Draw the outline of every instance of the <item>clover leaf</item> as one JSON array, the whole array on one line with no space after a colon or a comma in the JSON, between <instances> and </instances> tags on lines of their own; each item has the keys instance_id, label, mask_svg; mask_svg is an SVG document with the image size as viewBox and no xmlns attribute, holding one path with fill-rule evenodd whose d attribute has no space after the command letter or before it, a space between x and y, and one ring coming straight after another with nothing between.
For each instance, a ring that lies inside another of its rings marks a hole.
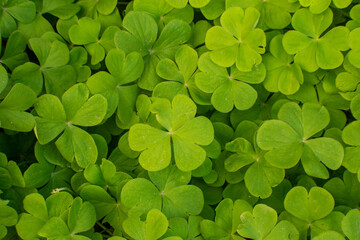
<instances>
[{"instance_id":1,"label":"clover leaf","mask_svg":"<svg viewBox=\"0 0 360 240\"><path fill-rule=\"evenodd\" d=\"M195 73L197 69L198 55L195 50L188 46L185 45L180 47L177 51L175 55L175 62L168 58L163 59L158 62L156 69L157 74L162 78L170 81L165 81L157 84L153 91L153 97L167 98L171 101L176 94L190 95L195 102L199 104L209 104L209 94L204 93L196 86L195 81Z\"/></svg>"},{"instance_id":2,"label":"clover leaf","mask_svg":"<svg viewBox=\"0 0 360 240\"><path fill-rule=\"evenodd\" d=\"M358 160L357 159L357 154L359 154L360 150L360 142L359 135L358 135L360 131L360 121L358 120L352 122L346 126L343 130L342 136L343 142L351 146L346 147L345 150L344 160L343 165L352 173L357 173L359 181L360 181L360 165Z\"/></svg>"},{"instance_id":3,"label":"clover leaf","mask_svg":"<svg viewBox=\"0 0 360 240\"><path fill-rule=\"evenodd\" d=\"M12 186L17 187L25 187L25 182L22 174L21 171L15 161L8 161L6 155L0 152L0 178L1 182L0 185L0 189L5 190L11 188ZM4 223L0 223L3 224L4 226Z\"/></svg>"},{"instance_id":4,"label":"clover leaf","mask_svg":"<svg viewBox=\"0 0 360 240\"><path fill-rule=\"evenodd\" d=\"M31 62L28 62L18 67L14 70L15 78L21 78L27 80L27 84L38 94L41 92L43 84L43 77L44 79L46 92L54 95L61 96L65 91L68 88L74 84L76 80L76 73L73 67L69 65L69 51L67 47L64 43L57 40L52 41L44 38L33 38L29 40L29 42L31 48L39 60L39 65Z\"/></svg>"},{"instance_id":5,"label":"clover leaf","mask_svg":"<svg viewBox=\"0 0 360 240\"><path fill-rule=\"evenodd\" d=\"M0 238L2 238L4 239L8 232L8 231L7 227L11 227L15 225L18 221L18 214L15 209L10 206L8 206L8 201L4 200L3 201L0 197ZM2 193L1 189L0 191L0 195Z\"/></svg>"},{"instance_id":6,"label":"clover leaf","mask_svg":"<svg viewBox=\"0 0 360 240\"><path fill-rule=\"evenodd\" d=\"M316 236L323 232L330 230L341 232L341 222L344 214L335 211L333 212L334 205L334 200L331 194L323 188L317 187L312 187L309 192L301 186L294 187L288 192L284 201L284 205L287 212L291 214L294 217L286 217L296 225L300 233L300 238L306 237L309 227L311 230L311 237Z\"/></svg>"},{"instance_id":7,"label":"clover leaf","mask_svg":"<svg viewBox=\"0 0 360 240\"><path fill-rule=\"evenodd\" d=\"M28 61L28 57L26 53L24 52L26 48L27 42L27 41L23 35L19 31L16 31L12 32L7 41L7 43L5 48L2 52L0 46L0 54L2 54L0 62L6 66L11 70L13 71L16 67ZM0 93L1 91L1 86L0 88ZM1 66L0 66L1 69L3 67ZM0 38L1 40L1 35Z\"/></svg>"},{"instance_id":8,"label":"clover leaf","mask_svg":"<svg viewBox=\"0 0 360 240\"><path fill-rule=\"evenodd\" d=\"M234 65L231 69L230 75L226 68L216 65L211 59L211 53L204 53L200 58L198 64L199 68L201 71L196 74L195 81L199 89L207 93L212 93L211 100L212 105L219 111L225 113L231 111L235 105L236 109L245 110L253 106L257 98L257 92L249 83L257 84L262 82L265 77L265 69L263 64L259 64L258 66L254 66L252 71L248 72L240 72Z\"/></svg>"},{"instance_id":9,"label":"clover leaf","mask_svg":"<svg viewBox=\"0 0 360 240\"><path fill-rule=\"evenodd\" d=\"M233 202L231 199L227 198L220 202L217 206L215 210L216 211L215 222L207 219L203 220L200 224L201 233L205 240L210 239L235 240L243 239L238 235L237 231L238 227L241 222L240 215L247 211L251 211L252 209L251 205L247 201L243 200L237 200Z\"/></svg>"},{"instance_id":10,"label":"clover leaf","mask_svg":"<svg viewBox=\"0 0 360 240\"><path fill-rule=\"evenodd\" d=\"M26 112L34 103L36 99L36 95L32 89L20 83L18 83L13 86L5 97L0 103L0 125L2 128L22 132L28 132L32 130L35 123L33 115L30 113Z\"/></svg>"},{"instance_id":11,"label":"clover leaf","mask_svg":"<svg viewBox=\"0 0 360 240\"><path fill-rule=\"evenodd\" d=\"M80 190L80 195L83 199L88 201L95 207L96 215L96 220L98 221L102 219L101 223L109 223L114 229L115 234L121 235L123 231L122 223L127 217L128 208L123 205L120 201L120 195L118 192L114 191L116 194L116 198L112 197L105 189L99 186L91 184L87 184L89 185L83 186Z\"/></svg>"},{"instance_id":12,"label":"clover leaf","mask_svg":"<svg viewBox=\"0 0 360 240\"><path fill-rule=\"evenodd\" d=\"M328 110L330 118L330 122L326 128L333 128L333 127L341 129L345 126L346 122L346 116L343 110L349 109L350 103L342 97L334 85L335 80L336 76L334 73L329 74L325 75L322 82L314 86L308 83L304 83L296 93L290 96L288 96L290 99L300 101L304 103L307 102L317 103L323 106ZM335 88L335 91L332 90Z\"/></svg>"},{"instance_id":13,"label":"clover leaf","mask_svg":"<svg viewBox=\"0 0 360 240\"><path fill-rule=\"evenodd\" d=\"M324 240L328 239L337 240L345 240L345 239L342 234L339 233L334 231L328 231L324 232L320 234L313 238L311 239L318 240Z\"/></svg>"},{"instance_id":14,"label":"clover leaf","mask_svg":"<svg viewBox=\"0 0 360 240\"><path fill-rule=\"evenodd\" d=\"M180 217L186 217L189 215L197 215L202 211L204 203L203 193L199 188L193 185L187 185L191 178L191 172L182 172L174 166L171 166L158 172L149 172L150 181L142 178L138 178L128 181L123 188L121 194L121 202L126 206L130 208L129 212L129 216L132 214L140 215L147 214L152 209L158 209L162 211L167 218Z\"/></svg>"},{"instance_id":15,"label":"clover leaf","mask_svg":"<svg viewBox=\"0 0 360 240\"><path fill-rule=\"evenodd\" d=\"M37 162L32 163L26 170L24 173L24 178L25 184L27 188L42 188L38 191L44 196L48 196L53 193L59 191L66 190L70 190L71 187L68 181L74 174L74 172L69 166L69 162L65 160L57 149L55 144L53 143L42 145L38 142L34 146L35 155Z\"/></svg>"},{"instance_id":16,"label":"clover leaf","mask_svg":"<svg viewBox=\"0 0 360 240\"><path fill-rule=\"evenodd\" d=\"M87 231L95 225L95 211L93 206L88 202L83 202L81 198L78 197L74 199L72 197L69 193L64 192L60 192L49 197L45 200L40 194L34 193L27 195L24 200L24 209L28 212L23 214L22 214L16 226L19 236L23 239L33 239L37 237L58 238L69 239L79 233ZM90 239L83 236L81 239Z\"/></svg>"},{"instance_id":17,"label":"clover leaf","mask_svg":"<svg viewBox=\"0 0 360 240\"><path fill-rule=\"evenodd\" d=\"M158 239L165 234L168 227L168 221L166 217L159 209L153 209L148 212L145 222L142 222L138 216L131 216L123 222L124 231L131 237L135 240L145 240L149 239L154 240Z\"/></svg>"},{"instance_id":18,"label":"clover leaf","mask_svg":"<svg viewBox=\"0 0 360 240\"><path fill-rule=\"evenodd\" d=\"M116 0L81 0L76 3L77 4L82 8L81 14L85 16L92 17L99 15L97 14L107 15L111 14L114 10L116 8L117 2Z\"/></svg>"},{"instance_id":19,"label":"clover leaf","mask_svg":"<svg viewBox=\"0 0 360 240\"><path fill-rule=\"evenodd\" d=\"M115 47L113 42L114 34L120 29L115 26L108 27L102 34L101 38L99 38L101 27L100 22L95 20L88 17L84 17L78 20L78 24L73 25L69 30L69 37L72 43L76 45L84 45L91 57L91 64L93 65L97 64L105 58L105 54L111 49Z\"/></svg>"},{"instance_id":20,"label":"clover leaf","mask_svg":"<svg viewBox=\"0 0 360 240\"><path fill-rule=\"evenodd\" d=\"M359 62L360 54L360 46L359 48L360 41L359 43L360 35L360 28L357 28L350 32L349 39L349 45L352 50L348 53L349 60L352 65L358 68L360 68L360 60Z\"/></svg>"},{"instance_id":21,"label":"clover leaf","mask_svg":"<svg viewBox=\"0 0 360 240\"><path fill-rule=\"evenodd\" d=\"M304 7L309 7L309 9L312 13L317 14L319 14L323 12L328 9L329 6L331 2L331 0L322 0L318 1L310 0L299 0L299 3Z\"/></svg>"},{"instance_id":22,"label":"clover leaf","mask_svg":"<svg viewBox=\"0 0 360 240\"><path fill-rule=\"evenodd\" d=\"M221 16L225 9L225 0L210 0L208 4L200 9L205 18L209 20L213 20L216 19Z\"/></svg>"},{"instance_id":23,"label":"clover leaf","mask_svg":"<svg viewBox=\"0 0 360 240\"><path fill-rule=\"evenodd\" d=\"M73 0L67 0L56 2L49 0L42 0L42 8L38 10L43 14L48 13L49 13L61 19L67 19L73 16L78 12L80 11L80 6L73 3L75 1Z\"/></svg>"},{"instance_id":24,"label":"clover leaf","mask_svg":"<svg viewBox=\"0 0 360 240\"><path fill-rule=\"evenodd\" d=\"M17 29L17 24L16 20L20 22L26 23L30 22L35 18L36 10L34 2L25 0L10 0L6 1L1 1L0 6L0 16L1 14L0 23L0 35L6 38L9 37L12 32Z\"/></svg>"},{"instance_id":25,"label":"clover leaf","mask_svg":"<svg viewBox=\"0 0 360 240\"><path fill-rule=\"evenodd\" d=\"M87 132L76 126L94 126L100 123L103 119L106 113L107 105L106 99L101 95L97 94L89 98L89 91L85 84L76 84L65 92L62 97L62 103L56 96L49 94L45 94L39 97L35 105L35 109L39 116L36 119L36 125L34 130L37 138L41 144L47 144L56 138L59 134L63 133L55 142L57 147L66 160L72 162L74 158L79 166L84 168L90 163L96 162L98 152L94 140Z\"/></svg>"},{"instance_id":26,"label":"clover leaf","mask_svg":"<svg viewBox=\"0 0 360 240\"><path fill-rule=\"evenodd\" d=\"M345 51L349 49L348 39L349 31L346 27L340 26L333 28L322 36L322 34L331 24L333 20L333 13L329 8L320 14L313 14L309 9L301 9L296 11L292 19L292 25L295 30L289 31L284 35L283 42L284 49L290 54L295 54L294 62L299 64L302 69L312 73L319 68L324 69L333 69L339 67L343 61L343 55L340 51Z\"/></svg>"},{"instance_id":27,"label":"clover leaf","mask_svg":"<svg viewBox=\"0 0 360 240\"><path fill-rule=\"evenodd\" d=\"M152 107L153 111L156 115L156 119L165 131L151 126L147 124L136 124L131 127L129 133L129 144L131 149L137 151L141 151L139 158L139 162L142 167L150 171L157 171L166 168L169 164L173 155L177 167L183 171L190 171L195 169L201 165L204 161L206 156L206 152L200 145L207 145L211 143L214 137L214 131L211 123L206 117L195 117L196 111L196 106L191 99L184 95L178 95L174 97L171 104L167 99L160 99L154 102Z\"/></svg>"},{"instance_id":28,"label":"clover leaf","mask_svg":"<svg viewBox=\"0 0 360 240\"><path fill-rule=\"evenodd\" d=\"M277 35L271 40L270 47L270 53L266 54L263 58L263 62L267 70L265 79L263 84L266 89L271 92L280 92L286 95L290 95L295 93L299 90L300 86L304 81L304 77L301 68L298 63L293 63L294 57L291 55L287 54L283 47L282 43L283 35Z\"/></svg>"},{"instance_id":29,"label":"clover leaf","mask_svg":"<svg viewBox=\"0 0 360 240\"><path fill-rule=\"evenodd\" d=\"M208 4L210 0L166 0L167 3L171 6L175 8L183 8L187 5L188 1L192 7L197 8L205 7Z\"/></svg>"},{"instance_id":30,"label":"clover leaf","mask_svg":"<svg viewBox=\"0 0 360 240\"><path fill-rule=\"evenodd\" d=\"M358 227L357 227L360 223L360 213L358 209L354 209L350 211L349 211L342 221L342 228L345 234L350 240L354 240L359 238L360 236L360 232Z\"/></svg>"},{"instance_id":31,"label":"clover leaf","mask_svg":"<svg viewBox=\"0 0 360 240\"><path fill-rule=\"evenodd\" d=\"M290 168L296 165L301 158L302 165L305 171L308 175L325 179L330 176L326 167L333 169L338 169L341 165L344 155L343 147L339 142L331 138L323 137L308 139L326 127L330 121L329 114L325 107L322 107L317 104L309 103L305 103L301 109L297 104L292 102L283 105L280 109L278 114L279 120L269 120L264 122L260 127L257 134L257 144L264 150L270 151L264 154L264 158L272 165L281 168ZM276 132L278 133L275 135L271 133Z\"/></svg>"},{"instance_id":32,"label":"clover leaf","mask_svg":"<svg viewBox=\"0 0 360 240\"><path fill-rule=\"evenodd\" d=\"M346 23L346 25L350 30L354 30L356 28L360 27L360 4L358 4L353 6L350 12L350 17L353 19Z\"/></svg>"},{"instance_id":33,"label":"clover leaf","mask_svg":"<svg viewBox=\"0 0 360 240\"><path fill-rule=\"evenodd\" d=\"M347 54L346 56L343 65L345 71L338 74L336 78L336 86L340 91L341 96L345 99L350 101L360 93L359 83L360 83L359 79L360 75L360 69L352 65L349 60L349 56ZM357 116L356 112L354 116Z\"/></svg>"},{"instance_id":34,"label":"clover leaf","mask_svg":"<svg viewBox=\"0 0 360 240\"><path fill-rule=\"evenodd\" d=\"M241 222L240 223L237 230L240 236L257 240L261 240L284 239L294 240L299 239L299 234L295 226L288 221L285 220L281 221L277 224L277 214L275 210L268 206L264 204L257 204L252 211L247 211L241 214L240 217Z\"/></svg>"},{"instance_id":35,"label":"clover leaf","mask_svg":"<svg viewBox=\"0 0 360 240\"><path fill-rule=\"evenodd\" d=\"M110 117L117 109L117 113L116 115L119 121L125 128L129 127L129 123L136 121L135 104L139 90L136 84L131 84L140 77L143 71L144 65L141 55L137 52L133 52L125 56L125 54L122 50L116 49L111 49L105 59L107 68L111 74L103 71L100 71L90 77L87 82L87 84L92 94L101 94L108 100L108 106L106 118Z\"/></svg>"},{"instance_id":36,"label":"clover leaf","mask_svg":"<svg viewBox=\"0 0 360 240\"><path fill-rule=\"evenodd\" d=\"M201 238L200 233L200 222L204 219L200 216L189 216L188 221L184 218L171 218L167 221L169 221L169 226L167 231L163 237L177 237L175 236L181 237L181 239L189 240Z\"/></svg>"},{"instance_id":37,"label":"clover leaf","mask_svg":"<svg viewBox=\"0 0 360 240\"><path fill-rule=\"evenodd\" d=\"M110 193L114 196L118 196L120 193L123 186L127 180L132 178L127 174L116 170L116 166L110 161L103 158L100 166L96 164L89 165L85 168L84 175L85 179L90 183L94 185L97 185L109 190ZM83 184L87 186L87 183ZM81 188L84 186L80 186L80 190Z\"/></svg>"},{"instance_id":38,"label":"clover leaf","mask_svg":"<svg viewBox=\"0 0 360 240\"><path fill-rule=\"evenodd\" d=\"M266 39L264 31L258 28L255 28L260 17L259 11L252 7L247 8L245 11L239 7L233 7L226 10L225 11L220 18L221 26L215 26L209 29L206 35L205 43L207 48L211 50L209 54L212 61L217 64L223 67L229 67L236 63L236 67L241 71L245 72L249 72L253 69L254 65L259 65L262 60L261 54L265 53Z\"/></svg>"},{"instance_id":39,"label":"clover leaf","mask_svg":"<svg viewBox=\"0 0 360 240\"><path fill-rule=\"evenodd\" d=\"M173 58L180 44L185 43L190 38L191 32L190 26L183 21L178 19L173 20L166 24L158 38L158 27L154 19L149 14L138 11L128 13L123 21L123 26L126 30L118 31L115 35L115 43L116 47L123 50L127 54L133 51L138 51L143 56L145 65L144 71L140 78L138 83L139 87L151 91L160 80L156 73L156 67L159 61L164 58L174 59Z\"/></svg>"},{"instance_id":40,"label":"clover leaf","mask_svg":"<svg viewBox=\"0 0 360 240\"><path fill-rule=\"evenodd\" d=\"M269 28L274 29L282 29L289 25L291 21L291 17L290 13L294 12L298 8L298 4L292 1L284 0L265 0L267 1L259 0L250 1L242 0L227 0L226 3L227 8L232 7L241 7L245 9L249 7L254 7L261 13L259 21L258 26L265 30Z\"/></svg>"},{"instance_id":41,"label":"clover leaf","mask_svg":"<svg viewBox=\"0 0 360 240\"><path fill-rule=\"evenodd\" d=\"M226 144L226 149L231 152L235 152L235 154L230 155L225 161L225 169L231 172L234 172L247 166L249 166L245 171L244 181L246 186L251 194L257 197L265 198L269 197L272 193L272 187L274 187L281 183L284 178L285 174L284 169L279 168L275 167L268 163L266 159L264 159L264 152L259 149L256 145L254 147L246 138L239 137L234 140ZM253 141L255 135L250 139Z\"/></svg>"},{"instance_id":42,"label":"clover leaf","mask_svg":"<svg viewBox=\"0 0 360 240\"><path fill-rule=\"evenodd\" d=\"M342 205L343 206L347 206L351 208L356 208L360 203L360 195L359 197L358 192L360 189L360 183L358 180L356 175L349 172L350 171L345 171L343 175L343 180L340 180L342 179L336 177L331 179L323 186L324 188L325 189L331 193L335 200L336 205L338 206Z\"/></svg>"}]
</instances>

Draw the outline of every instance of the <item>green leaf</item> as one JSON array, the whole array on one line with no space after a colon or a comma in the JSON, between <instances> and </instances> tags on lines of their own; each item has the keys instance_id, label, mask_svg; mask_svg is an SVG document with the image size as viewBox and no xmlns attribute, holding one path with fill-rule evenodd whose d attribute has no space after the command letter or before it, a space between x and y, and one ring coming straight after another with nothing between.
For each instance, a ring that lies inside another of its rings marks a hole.
<instances>
[{"instance_id":1,"label":"green leaf","mask_svg":"<svg viewBox=\"0 0 360 240\"><path fill-rule=\"evenodd\" d=\"M37 113L41 118L35 118L36 122L35 133L38 139L41 144L45 144L51 141L55 138L65 129L66 125L65 120L66 122L66 117L65 112L63 106L60 101L57 97L49 94L45 94L38 98L38 99L34 106Z\"/></svg>"},{"instance_id":2,"label":"green leaf","mask_svg":"<svg viewBox=\"0 0 360 240\"><path fill-rule=\"evenodd\" d=\"M69 230L65 222L59 217L54 217L50 219L49 219L43 227L39 230L38 234L43 237L52 238L54 238L65 237L65 236L70 234Z\"/></svg>"},{"instance_id":3,"label":"green leaf","mask_svg":"<svg viewBox=\"0 0 360 240\"><path fill-rule=\"evenodd\" d=\"M342 222L342 229L345 234L350 240L354 240L360 237L360 231L358 227L357 227L360 223L360 214L359 210L355 209L351 210L350 210L344 218Z\"/></svg>"},{"instance_id":4,"label":"green leaf","mask_svg":"<svg viewBox=\"0 0 360 240\"><path fill-rule=\"evenodd\" d=\"M137 178L129 181L125 185L122 190L121 195L121 202L126 206L135 208L136 212L140 212L141 214L149 212L152 209L161 209L161 195L157 188L149 181L145 179L141 178Z\"/></svg>"},{"instance_id":5,"label":"green leaf","mask_svg":"<svg viewBox=\"0 0 360 240\"><path fill-rule=\"evenodd\" d=\"M345 143L349 145L358 146L360 145L360 138L358 133L360 132L360 121L353 121L345 127L342 134L342 138Z\"/></svg>"},{"instance_id":6,"label":"green leaf","mask_svg":"<svg viewBox=\"0 0 360 240\"><path fill-rule=\"evenodd\" d=\"M331 213L334 207L334 200L330 193L324 189L319 187L314 187L310 189L309 194L304 187L298 186L291 189L286 196L284 203L285 209L290 213L298 218L306 221L310 223L315 220L321 219L325 217Z\"/></svg>"},{"instance_id":7,"label":"green leaf","mask_svg":"<svg viewBox=\"0 0 360 240\"><path fill-rule=\"evenodd\" d=\"M98 94L89 98L78 110L70 121L73 124L83 126L91 126L98 125L103 119L106 113L107 106L107 102L105 98Z\"/></svg>"},{"instance_id":8,"label":"green leaf","mask_svg":"<svg viewBox=\"0 0 360 240\"><path fill-rule=\"evenodd\" d=\"M28 87L22 84L18 83L13 86L10 91L0 104L0 120L2 128L4 128L16 131L26 132L31 131L34 126L35 122L33 115L29 113L23 111L31 107L35 101L36 97L35 93Z\"/></svg>"},{"instance_id":9,"label":"green leaf","mask_svg":"<svg viewBox=\"0 0 360 240\"><path fill-rule=\"evenodd\" d=\"M246 9L245 11L241 8L237 7L233 7L227 9L222 15L220 20L222 27L216 26L208 30L205 41L207 48L211 50L210 55L211 59L217 64L224 67L231 67L236 61L236 67L241 71L248 72L252 70L253 66L261 63L262 59L260 54L264 53L266 44L264 32L260 29L255 29L258 20L261 14L256 9L251 7Z\"/></svg>"},{"instance_id":10,"label":"green leaf","mask_svg":"<svg viewBox=\"0 0 360 240\"><path fill-rule=\"evenodd\" d=\"M71 42L77 45L83 45L96 42L98 39L100 31L100 23L97 21L87 17L86 17L79 19L79 20L77 25L73 25L69 30L69 35Z\"/></svg>"},{"instance_id":11,"label":"green leaf","mask_svg":"<svg viewBox=\"0 0 360 240\"><path fill-rule=\"evenodd\" d=\"M72 233L77 233L86 231L92 228L94 225L96 221L96 214L95 209L91 203L87 202L83 203L81 198L75 198L70 209L68 221L69 228Z\"/></svg>"},{"instance_id":12,"label":"green leaf","mask_svg":"<svg viewBox=\"0 0 360 240\"><path fill-rule=\"evenodd\" d=\"M5 205L5 206L0 205L0 224L8 227L9 226L13 226L17 223L18 219L18 215L16 211L12 207L8 206Z\"/></svg>"},{"instance_id":13,"label":"green leaf","mask_svg":"<svg viewBox=\"0 0 360 240\"><path fill-rule=\"evenodd\" d=\"M34 193L27 195L24 199L23 203L24 205L24 209L29 213L35 217L43 221L47 221L48 217L48 213L46 204L44 198L40 194L36 193Z\"/></svg>"},{"instance_id":14,"label":"green leaf","mask_svg":"<svg viewBox=\"0 0 360 240\"><path fill-rule=\"evenodd\" d=\"M74 158L79 166L83 168L92 163L95 163L97 158L98 152L96 145L93 139L90 134L83 130L77 127L69 125L65 130L63 134L58 139L55 143L58 149L65 159L72 162Z\"/></svg>"}]
</instances>

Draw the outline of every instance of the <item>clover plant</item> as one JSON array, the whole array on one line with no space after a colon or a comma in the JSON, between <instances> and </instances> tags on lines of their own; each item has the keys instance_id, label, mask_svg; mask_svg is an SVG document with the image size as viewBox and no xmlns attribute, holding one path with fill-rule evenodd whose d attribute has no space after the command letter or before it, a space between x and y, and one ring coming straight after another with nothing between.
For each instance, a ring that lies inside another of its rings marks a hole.
<instances>
[{"instance_id":1,"label":"clover plant","mask_svg":"<svg viewBox=\"0 0 360 240\"><path fill-rule=\"evenodd\" d=\"M0 0L0 239L127 240L360 240L360 0L60 0Z\"/></svg>"}]
</instances>

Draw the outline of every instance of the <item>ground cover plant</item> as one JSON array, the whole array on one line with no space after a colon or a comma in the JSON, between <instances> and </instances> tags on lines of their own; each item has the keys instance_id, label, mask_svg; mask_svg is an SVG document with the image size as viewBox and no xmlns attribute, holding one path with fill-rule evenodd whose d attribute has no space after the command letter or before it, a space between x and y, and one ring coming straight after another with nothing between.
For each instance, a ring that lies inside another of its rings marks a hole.
<instances>
[{"instance_id":1,"label":"ground cover plant","mask_svg":"<svg viewBox=\"0 0 360 240\"><path fill-rule=\"evenodd\" d=\"M106 0L0 0L0 239L123 240L307 240L360 240L360 0L138 0L128 1Z\"/></svg>"}]
</instances>

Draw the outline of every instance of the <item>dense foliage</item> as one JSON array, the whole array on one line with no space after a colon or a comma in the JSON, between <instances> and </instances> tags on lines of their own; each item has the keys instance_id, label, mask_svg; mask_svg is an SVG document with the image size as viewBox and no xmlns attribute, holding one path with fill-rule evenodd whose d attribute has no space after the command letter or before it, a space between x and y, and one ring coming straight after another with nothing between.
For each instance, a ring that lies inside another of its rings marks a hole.
<instances>
[{"instance_id":1,"label":"dense foliage","mask_svg":"<svg viewBox=\"0 0 360 240\"><path fill-rule=\"evenodd\" d=\"M360 240L360 0L138 0L123 2L112 0L0 0L0 239L128 240L239 240L244 239L267 240Z\"/></svg>"}]
</instances>

